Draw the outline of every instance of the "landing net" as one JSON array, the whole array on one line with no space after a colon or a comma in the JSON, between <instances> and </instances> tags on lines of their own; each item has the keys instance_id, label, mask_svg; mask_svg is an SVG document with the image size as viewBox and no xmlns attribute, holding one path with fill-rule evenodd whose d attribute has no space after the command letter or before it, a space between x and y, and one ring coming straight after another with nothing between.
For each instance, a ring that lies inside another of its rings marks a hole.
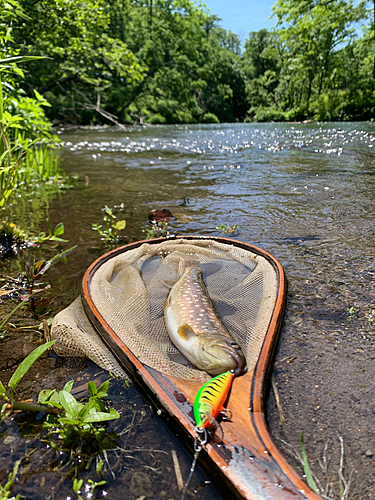
<instances>
[{"instance_id":1,"label":"landing net","mask_svg":"<svg viewBox=\"0 0 375 500\"><path fill-rule=\"evenodd\" d=\"M197 239L191 240L180 238L155 244L145 243L129 250L125 247L96 267L90 277L88 290L93 303L106 323L141 362L165 374L185 379L192 379L206 381L212 377L197 369L177 350L171 341L165 328L163 316L163 306L170 289L183 273L187 265L195 264L203 269L203 277L210 296L224 324L242 349L247 361L247 371L255 367L276 302L278 286L277 274L271 263L264 257L246 249L211 239ZM57 314L52 323L51 336L58 341L53 346L57 355L86 356L101 367L119 376L126 377L125 372L113 354L103 342L88 318L79 297L67 308Z\"/></svg>"}]
</instances>

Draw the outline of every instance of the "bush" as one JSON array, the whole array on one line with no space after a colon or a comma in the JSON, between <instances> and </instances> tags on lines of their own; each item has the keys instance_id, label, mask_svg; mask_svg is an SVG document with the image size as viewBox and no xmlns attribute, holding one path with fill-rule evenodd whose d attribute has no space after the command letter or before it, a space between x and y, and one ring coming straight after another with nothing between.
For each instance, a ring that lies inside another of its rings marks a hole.
<instances>
[{"instance_id":1,"label":"bush","mask_svg":"<svg viewBox=\"0 0 375 500\"><path fill-rule=\"evenodd\" d=\"M187 124L196 123L196 121L193 117L191 112L189 111L178 110L173 113L172 118L172 123Z\"/></svg>"},{"instance_id":2,"label":"bush","mask_svg":"<svg viewBox=\"0 0 375 500\"><path fill-rule=\"evenodd\" d=\"M215 114L211 113L206 113L201 116L199 121L202 123L220 123L219 119L218 118Z\"/></svg>"},{"instance_id":3,"label":"bush","mask_svg":"<svg viewBox=\"0 0 375 500\"><path fill-rule=\"evenodd\" d=\"M159 113L154 114L144 119L145 123L152 124L165 124L167 121L165 117Z\"/></svg>"}]
</instances>

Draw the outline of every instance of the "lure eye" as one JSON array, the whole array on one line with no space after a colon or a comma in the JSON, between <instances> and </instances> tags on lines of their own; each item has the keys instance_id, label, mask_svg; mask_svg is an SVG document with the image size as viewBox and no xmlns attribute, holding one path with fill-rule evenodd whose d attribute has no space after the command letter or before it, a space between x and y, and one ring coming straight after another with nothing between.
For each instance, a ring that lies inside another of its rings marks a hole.
<instances>
[{"instance_id":1,"label":"lure eye","mask_svg":"<svg viewBox=\"0 0 375 500\"><path fill-rule=\"evenodd\" d=\"M232 347L236 349L240 349L240 347L236 342L232 342L231 345Z\"/></svg>"}]
</instances>

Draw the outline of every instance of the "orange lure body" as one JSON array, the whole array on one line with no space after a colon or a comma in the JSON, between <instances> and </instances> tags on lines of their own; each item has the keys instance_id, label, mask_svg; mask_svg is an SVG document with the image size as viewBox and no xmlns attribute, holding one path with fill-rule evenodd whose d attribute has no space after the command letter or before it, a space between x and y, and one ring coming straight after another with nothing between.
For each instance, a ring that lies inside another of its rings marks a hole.
<instances>
[{"instance_id":1,"label":"orange lure body","mask_svg":"<svg viewBox=\"0 0 375 500\"><path fill-rule=\"evenodd\" d=\"M213 421L223 410L231 388L234 376L232 372L228 371L213 378L201 387L197 394L194 404L194 415L196 422L196 426L199 428L209 428Z\"/></svg>"}]
</instances>

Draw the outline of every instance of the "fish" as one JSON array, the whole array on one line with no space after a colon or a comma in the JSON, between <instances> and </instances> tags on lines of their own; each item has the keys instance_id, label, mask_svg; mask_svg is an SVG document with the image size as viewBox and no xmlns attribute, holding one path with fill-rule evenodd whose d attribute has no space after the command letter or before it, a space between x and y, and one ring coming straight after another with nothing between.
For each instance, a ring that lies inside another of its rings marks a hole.
<instances>
[{"instance_id":1,"label":"fish","mask_svg":"<svg viewBox=\"0 0 375 500\"><path fill-rule=\"evenodd\" d=\"M239 375L244 371L246 364L245 358L238 343L234 340L222 322L210 297L202 276L203 271L200 267L188 265L180 278L172 287L164 304L164 320L166 329L172 342L193 365L211 375L218 375L233 369L235 375Z\"/></svg>"},{"instance_id":2,"label":"fish","mask_svg":"<svg viewBox=\"0 0 375 500\"><path fill-rule=\"evenodd\" d=\"M232 371L228 371L211 379L201 387L196 396L194 403L194 416L196 423L196 427L200 429L209 429L212 425L212 423L220 413L222 413L232 385L234 374Z\"/></svg>"}]
</instances>

